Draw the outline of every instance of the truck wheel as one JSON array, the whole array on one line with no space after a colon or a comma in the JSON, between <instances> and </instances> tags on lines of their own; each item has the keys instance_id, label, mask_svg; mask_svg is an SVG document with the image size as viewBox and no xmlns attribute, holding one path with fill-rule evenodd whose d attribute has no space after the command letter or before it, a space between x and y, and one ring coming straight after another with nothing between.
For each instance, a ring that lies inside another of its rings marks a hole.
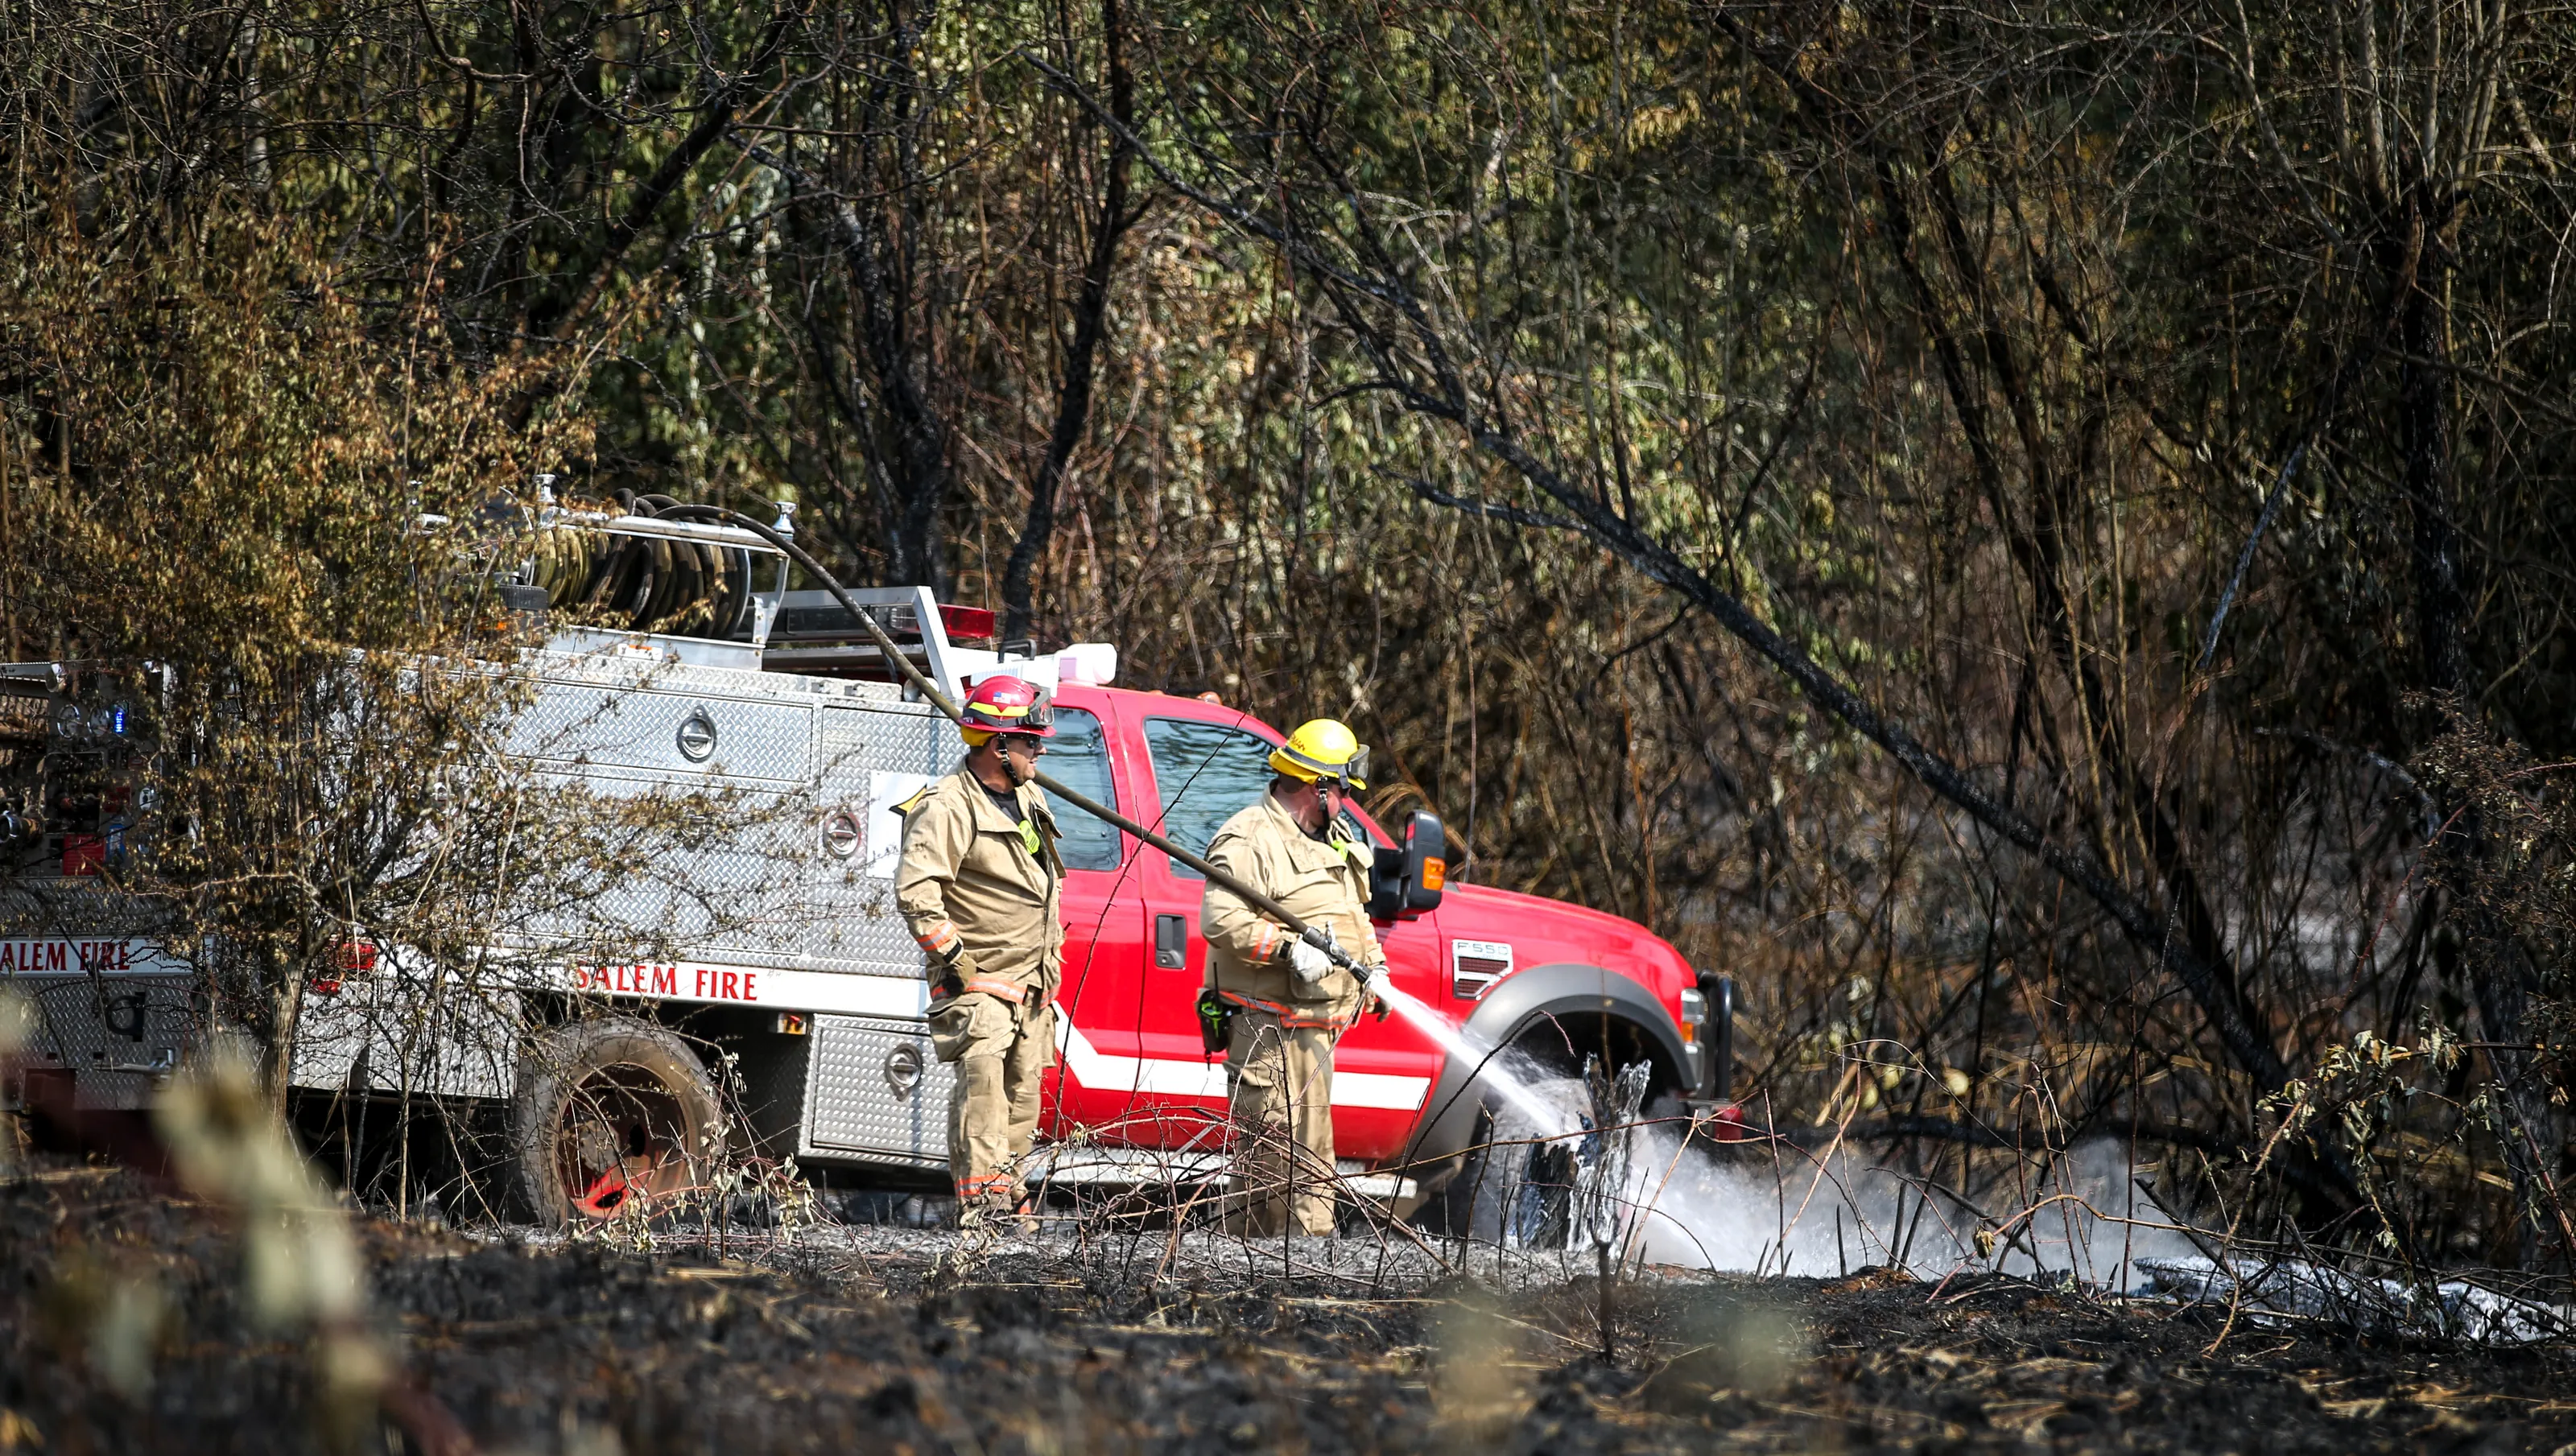
<instances>
[{"instance_id":1,"label":"truck wheel","mask_svg":"<svg viewBox=\"0 0 2576 1456\"><path fill-rule=\"evenodd\" d=\"M540 1038L523 1062L514 1120L518 1191L526 1212L545 1226L609 1219L632 1206L649 1210L708 1182L721 1141L721 1116L703 1065L682 1040L665 1029L627 1017L564 1024Z\"/></svg>"},{"instance_id":2,"label":"truck wheel","mask_svg":"<svg viewBox=\"0 0 2576 1456\"><path fill-rule=\"evenodd\" d=\"M1458 1171L1438 1194L1442 1232L1518 1248L1557 1248L1565 1245L1575 1174L1572 1141L1531 1142L1540 1132L1496 1099L1479 1112L1472 1141ZM1527 1083L1542 1099L1557 1103L1582 1096L1582 1083L1565 1077Z\"/></svg>"}]
</instances>

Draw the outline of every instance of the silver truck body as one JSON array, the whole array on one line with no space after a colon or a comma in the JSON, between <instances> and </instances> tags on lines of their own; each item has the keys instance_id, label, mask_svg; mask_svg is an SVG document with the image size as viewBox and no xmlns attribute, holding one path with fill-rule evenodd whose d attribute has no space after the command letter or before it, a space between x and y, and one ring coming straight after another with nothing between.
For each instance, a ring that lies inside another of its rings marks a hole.
<instances>
[{"instance_id":1,"label":"silver truck body","mask_svg":"<svg viewBox=\"0 0 2576 1456\"><path fill-rule=\"evenodd\" d=\"M436 1099L509 1098L517 1083L525 1027L584 999L654 1003L663 1019L723 1031L738 1102L763 1150L812 1162L944 1168L949 1070L929 1054L922 956L892 903L901 822L893 807L956 763L963 748L953 724L894 685L763 670L770 620L797 604L783 588L766 600L749 643L592 631L558 633L529 661L534 697L503 734L507 753L609 795L676 787L732 791L764 808L760 828L680 860L667 881L629 883L586 914L654 932L672 953L643 963L530 962L522 947L493 946L496 973L426 964L399 946L369 947L368 964L307 990L293 1054L292 1082L315 1092ZM131 1108L213 1031L198 969L160 946L150 909L118 896L93 871L0 878L0 991L15 992L35 1012L22 1072L67 1080L80 1108ZM952 649L926 589L858 593L870 608L887 607L920 645L917 661L954 692L961 663L991 656ZM6 667L23 698L48 665ZM846 648L789 646L778 657L826 659Z\"/></svg>"}]
</instances>

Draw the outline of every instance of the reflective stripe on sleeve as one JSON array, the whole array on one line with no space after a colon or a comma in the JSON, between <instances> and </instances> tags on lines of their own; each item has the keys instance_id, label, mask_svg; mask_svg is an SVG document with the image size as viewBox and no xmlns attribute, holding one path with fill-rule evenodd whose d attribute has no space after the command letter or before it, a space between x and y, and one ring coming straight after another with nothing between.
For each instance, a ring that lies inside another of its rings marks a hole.
<instances>
[{"instance_id":1,"label":"reflective stripe on sleeve","mask_svg":"<svg viewBox=\"0 0 2576 1456\"><path fill-rule=\"evenodd\" d=\"M951 921L942 920L916 936L917 941L925 951L943 958L951 957L962 941L960 935Z\"/></svg>"}]
</instances>

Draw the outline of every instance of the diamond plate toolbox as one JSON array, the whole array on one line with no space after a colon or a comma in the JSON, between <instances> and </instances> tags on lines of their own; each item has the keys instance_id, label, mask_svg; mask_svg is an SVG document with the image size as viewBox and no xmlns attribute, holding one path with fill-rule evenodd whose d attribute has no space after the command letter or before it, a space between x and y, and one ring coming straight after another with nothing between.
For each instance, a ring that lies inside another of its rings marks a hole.
<instances>
[{"instance_id":1,"label":"diamond plate toolbox","mask_svg":"<svg viewBox=\"0 0 2576 1456\"><path fill-rule=\"evenodd\" d=\"M192 978L161 976L112 978L16 979L8 982L35 1010L35 1034L23 1055L23 1071L71 1076L76 1108L134 1110L149 1106L156 1085L201 1045L209 1020Z\"/></svg>"},{"instance_id":2,"label":"diamond plate toolbox","mask_svg":"<svg viewBox=\"0 0 2576 1456\"><path fill-rule=\"evenodd\" d=\"M919 1166L946 1166L947 1122L954 1068L936 1060L924 1022L886 1018L826 1015L815 1018L812 1036L813 1067L804 1118L806 1155L852 1157Z\"/></svg>"},{"instance_id":3,"label":"diamond plate toolbox","mask_svg":"<svg viewBox=\"0 0 2576 1456\"><path fill-rule=\"evenodd\" d=\"M814 713L825 692L821 684L789 686L762 681L757 674L667 664L582 660L549 665L532 701L511 722L506 741L510 751L539 763L574 767L594 781L629 779L649 783L713 781L801 788L812 781Z\"/></svg>"}]
</instances>

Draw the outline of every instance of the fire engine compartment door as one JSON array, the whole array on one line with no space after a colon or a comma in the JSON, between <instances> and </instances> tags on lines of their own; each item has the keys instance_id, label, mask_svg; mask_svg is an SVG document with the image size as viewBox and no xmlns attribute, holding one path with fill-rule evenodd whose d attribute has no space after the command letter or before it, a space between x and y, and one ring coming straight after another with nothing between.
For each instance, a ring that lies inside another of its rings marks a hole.
<instances>
[{"instance_id":1,"label":"fire engine compartment door","mask_svg":"<svg viewBox=\"0 0 2576 1456\"><path fill-rule=\"evenodd\" d=\"M893 810L954 765L962 748L953 727L925 706L863 702L830 704L820 715L817 782L802 894L795 909L794 946L817 969L849 970L919 981L923 973L923 953L907 931L893 900L893 882L900 858L904 819Z\"/></svg>"},{"instance_id":2,"label":"fire engine compartment door","mask_svg":"<svg viewBox=\"0 0 2576 1456\"><path fill-rule=\"evenodd\" d=\"M655 850L599 895L535 916L526 933L539 942L579 944L658 937L681 951L674 957L759 965L797 964L813 920L801 907L800 867L810 856L818 693L797 684L763 684L752 674L678 665L587 659L549 665L532 699L510 724L504 746L552 781L610 798L702 790L738 793L739 828L711 844Z\"/></svg>"},{"instance_id":3,"label":"fire engine compartment door","mask_svg":"<svg viewBox=\"0 0 2576 1456\"><path fill-rule=\"evenodd\" d=\"M593 779L633 778L646 783L711 781L798 789L812 781L814 697L759 692L742 674L609 662L550 670L539 684L535 697L508 726L508 751L537 763L577 768Z\"/></svg>"},{"instance_id":4,"label":"fire engine compartment door","mask_svg":"<svg viewBox=\"0 0 2576 1456\"><path fill-rule=\"evenodd\" d=\"M201 1045L207 1022L193 977L182 976L78 977L55 979L11 979L6 983L28 1001L35 1013L34 1034L22 1057L25 1073L71 1077L74 1106L80 1109L138 1109L149 1105L156 1083Z\"/></svg>"},{"instance_id":5,"label":"fire engine compartment door","mask_svg":"<svg viewBox=\"0 0 2576 1456\"><path fill-rule=\"evenodd\" d=\"M309 989L302 1003L291 1074L292 1084L302 1088L487 1098L508 1097L515 1085L522 1028L519 996L498 968L450 967L443 971L418 956L390 946L370 971L350 974L335 992Z\"/></svg>"},{"instance_id":6,"label":"fire engine compartment door","mask_svg":"<svg viewBox=\"0 0 2576 1456\"><path fill-rule=\"evenodd\" d=\"M806 1155L853 1157L918 1166L945 1166L948 1158L947 1122L955 1069L936 1060L924 1021L892 1018L826 1015L815 1018L811 1038L813 1060L804 1120Z\"/></svg>"}]
</instances>

